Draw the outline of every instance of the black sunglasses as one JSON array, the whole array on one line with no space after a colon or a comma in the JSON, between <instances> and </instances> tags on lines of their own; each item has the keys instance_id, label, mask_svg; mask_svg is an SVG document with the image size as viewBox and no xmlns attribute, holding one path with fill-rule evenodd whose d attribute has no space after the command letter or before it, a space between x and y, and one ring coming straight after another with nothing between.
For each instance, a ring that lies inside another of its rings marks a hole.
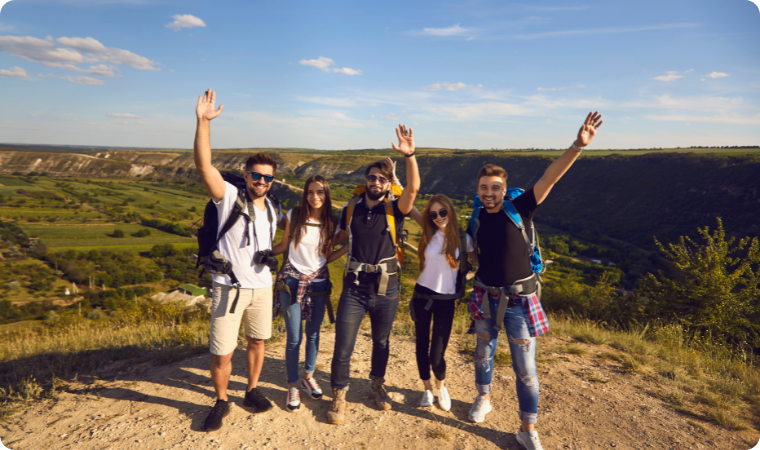
<instances>
[{"instance_id":1,"label":"black sunglasses","mask_svg":"<svg viewBox=\"0 0 760 450\"><path fill-rule=\"evenodd\" d=\"M263 178L266 183L271 183L273 182L275 177L272 175L265 175L258 172L246 171L246 173L250 174L253 180L257 181Z\"/></svg>"},{"instance_id":2,"label":"black sunglasses","mask_svg":"<svg viewBox=\"0 0 760 450\"><path fill-rule=\"evenodd\" d=\"M448 214L448 210L446 209L441 209L441 210L437 212L433 211L429 212L429 216L431 220L435 220L438 218L439 214L441 218L445 218Z\"/></svg>"},{"instance_id":3,"label":"black sunglasses","mask_svg":"<svg viewBox=\"0 0 760 450\"><path fill-rule=\"evenodd\" d=\"M390 181L384 177L380 176L373 175L369 175L365 178L370 182L374 182L378 181L382 186Z\"/></svg>"}]
</instances>

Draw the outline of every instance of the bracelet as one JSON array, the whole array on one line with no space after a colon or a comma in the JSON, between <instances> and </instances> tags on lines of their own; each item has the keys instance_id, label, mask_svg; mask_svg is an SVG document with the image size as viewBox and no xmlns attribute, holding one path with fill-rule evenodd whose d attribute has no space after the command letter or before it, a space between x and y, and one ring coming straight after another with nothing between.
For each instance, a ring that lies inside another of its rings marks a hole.
<instances>
[{"instance_id":1,"label":"bracelet","mask_svg":"<svg viewBox=\"0 0 760 450\"><path fill-rule=\"evenodd\" d=\"M408 158L409 157L411 157L415 155L416 151L415 149L411 154L407 155L403 155Z\"/></svg>"},{"instance_id":2,"label":"bracelet","mask_svg":"<svg viewBox=\"0 0 760 450\"><path fill-rule=\"evenodd\" d=\"M575 150L580 153L581 152L582 152L584 148L576 146L575 142L573 142L570 148L573 148L571 149Z\"/></svg>"}]
</instances>

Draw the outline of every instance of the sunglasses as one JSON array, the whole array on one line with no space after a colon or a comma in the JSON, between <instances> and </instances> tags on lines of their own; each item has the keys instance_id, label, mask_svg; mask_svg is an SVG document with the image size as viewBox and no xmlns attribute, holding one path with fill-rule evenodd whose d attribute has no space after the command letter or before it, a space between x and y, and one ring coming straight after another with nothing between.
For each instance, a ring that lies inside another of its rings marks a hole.
<instances>
[{"instance_id":1,"label":"sunglasses","mask_svg":"<svg viewBox=\"0 0 760 450\"><path fill-rule=\"evenodd\" d=\"M386 178L381 176L372 175L368 175L366 178L368 181L373 183L377 181L378 182L382 185L383 185L389 182L390 181Z\"/></svg>"},{"instance_id":2,"label":"sunglasses","mask_svg":"<svg viewBox=\"0 0 760 450\"><path fill-rule=\"evenodd\" d=\"M433 211L429 212L429 216L431 220L436 220L439 215L442 219L443 218L447 217L449 211L445 209L441 209L441 210L437 212Z\"/></svg>"},{"instance_id":3,"label":"sunglasses","mask_svg":"<svg viewBox=\"0 0 760 450\"><path fill-rule=\"evenodd\" d=\"M259 181L262 177L266 183L272 183L274 180L274 175L265 175L258 172L246 171L246 173L250 174L252 178L255 181Z\"/></svg>"}]
</instances>

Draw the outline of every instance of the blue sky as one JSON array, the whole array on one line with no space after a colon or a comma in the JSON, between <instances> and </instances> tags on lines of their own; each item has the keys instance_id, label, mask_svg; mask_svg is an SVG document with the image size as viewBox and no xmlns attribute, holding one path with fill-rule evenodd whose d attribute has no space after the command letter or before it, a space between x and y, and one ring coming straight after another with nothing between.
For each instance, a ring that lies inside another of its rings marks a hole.
<instances>
[{"instance_id":1,"label":"blue sky","mask_svg":"<svg viewBox=\"0 0 760 450\"><path fill-rule=\"evenodd\" d=\"M214 88L225 112L211 124L213 148L282 146L333 149L390 147L398 122L413 126L417 145L453 148L561 148L570 145L584 116L593 109L603 112L605 122L592 148L626 148L707 145L760 145L760 9L748 0L591 1L515 2L477 0L397 2L335 1L221 2L122 0L13 0L0 11L0 91L6 107L0 108L0 142L87 145L192 148L196 98L207 88Z\"/></svg>"}]
</instances>

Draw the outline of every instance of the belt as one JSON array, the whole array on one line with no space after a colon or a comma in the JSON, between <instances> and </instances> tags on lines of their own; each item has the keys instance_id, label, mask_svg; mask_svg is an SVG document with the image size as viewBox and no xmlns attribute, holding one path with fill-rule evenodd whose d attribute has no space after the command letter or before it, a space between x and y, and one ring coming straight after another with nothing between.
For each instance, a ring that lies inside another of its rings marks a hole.
<instances>
[{"instance_id":1,"label":"belt","mask_svg":"<svg viewBox=\"0 0 760 450\"><path fill-rule=\"evenodd\" d=\"M540 296L540 284L538 280L538 276L534 273L529 277L519 280L508 286L499 287L489 286L485 285L477 279L474 280L474 286L484 288L488 297L499 299L497 314L495 321L495 328L498 330L502 329L504 316L507 307L514 307L514 300L513 296L528 296L538 293ZM484 318L492 318L489 298L484 298L482 304L483 314Z\"/></svg>"}]
</instances>

